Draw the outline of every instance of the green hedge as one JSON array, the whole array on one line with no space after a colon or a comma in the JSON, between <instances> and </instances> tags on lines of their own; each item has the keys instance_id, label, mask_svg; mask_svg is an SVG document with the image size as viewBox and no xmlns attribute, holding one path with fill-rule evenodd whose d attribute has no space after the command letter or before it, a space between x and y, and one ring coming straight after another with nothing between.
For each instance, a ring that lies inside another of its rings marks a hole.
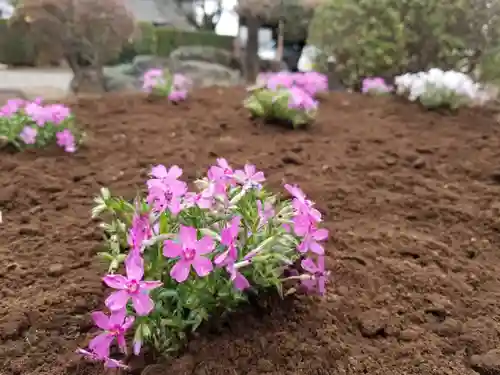
<instances>
[{"instance_id":1,"label":"green hedge","mask_svg":"<svg viewBox=\"0 0 500 375\"><path fill-rule=\"evenodd\" d=\"M118 58L108 63L111 65L129 62L137 55L150 55L169 56L171 52L181 46L192 45L210 46L228 50L232 50L234 38L230 36L223 36L213 33L204 31L188 32L165 27L156 27L149 23L140 22L138 36L130 43L126 45ZM24 65L31 66L35 65L36 59L36 52L33 44L20 31L9 28L6 20L0 20L0 62L9 65Z\"/></svg>"},{"instance_id":2,"label":"green hedge","mask_svg":"<svg viewBox=\"0 0 500 375\"><path fill-rule=\"evenodd\" d=\"M166 57L177 48L181 46L188 46L192 45L209 46L229 50L233 49L234 38L230 36L224 36L209 32L204 31L192 32L188 32L164 27L156 28L156 49L155 54Z\"/></svg>"},{"instance_id":3,"label":"green hedge","mask_svg":"<svg viewBox=\"0 0 500 375\"><path fill-rule=\"evenodd\" d=\"M33 43L19 30L9 27L8 20L0 19L0 63L12 66L34 66L36 63L36 51Z\"/></svg>"}]
</instances>

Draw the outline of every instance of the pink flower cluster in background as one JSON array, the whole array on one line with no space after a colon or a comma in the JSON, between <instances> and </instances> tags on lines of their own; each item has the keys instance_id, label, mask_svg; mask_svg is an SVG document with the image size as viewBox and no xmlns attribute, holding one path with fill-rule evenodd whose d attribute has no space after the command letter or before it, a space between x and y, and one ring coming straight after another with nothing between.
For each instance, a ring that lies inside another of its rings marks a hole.
<instances>
[{"instance_id":1,"label":"pink flower cluster in background","mask_svg":"<svg viewBox=\"0 0 500 375\"><path fill-rule=\"evenodd\" d=\"M388 85L383 78L379 77L368 77L364 79L363 78L361 92L367 94L386 94L392 92L393 90L392 86Z\"/></svg>"},{"instance_id":2,"label":"pink flower cluster in background","mask_svg":"<svg viewBox=\"0 0 500 375\"><path fill-rule=\"evenodd\" d=\"M144 74L143 81L143 90L149 93L154 93L168 97L169 100L173 102L178 102L186 100L191 83L188 78L180 74L175 74L171 75L168 71L161 69L154 68L149 70Z\"/></svg>"}]
</instances>

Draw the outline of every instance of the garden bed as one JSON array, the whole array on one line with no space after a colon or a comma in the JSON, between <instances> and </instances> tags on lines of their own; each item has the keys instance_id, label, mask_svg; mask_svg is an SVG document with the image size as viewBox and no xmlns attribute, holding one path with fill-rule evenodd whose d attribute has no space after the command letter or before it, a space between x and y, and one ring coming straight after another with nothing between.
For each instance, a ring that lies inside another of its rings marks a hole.
<instances>
[{"instance_id":1,"label":"garden bed","mask_svg":"<svg viewBox=\"0 0 500 375\"><path fill-rule=\"evenodd\" d=\"M102 242L101 232L90 218L92 199L104 185L114 193L132 198L142 187L152 163L177 164L184 168L186 181L202 175L218 156L238 166L250 161L265 172L273 188L285 181L299 184L324 214L331 237L327 245L328 267L332 271L328 293L324 298L298 297L284 304L271 302L264 312L249 309L230 319L225 326L194 338L179 358L160 369L150 368L147 375L211 374L441 374L458 375L473 374L468 357L499 347L500 276L500 129L490 113L463 110L459 115L426 114L421 108L386 98L373 98L344 94L332 95L322 103L317 123L309 129L293 131L252 122L241 104L245 91L234 89L206 89L193 93L189 100L176 106L162 101L151 102L140 96L111 96L100 100L82 99L72 106L87 136L86 145L69 157L57 149L0 155L0 209L4 217L0 229L0 374L25 375L95 375L103 373L102 365L85 363L73 351L86 344L94 329L88 313L102 305L104 289L99 280L104 269L95 256Z\"/></svg>"}]
</instances>

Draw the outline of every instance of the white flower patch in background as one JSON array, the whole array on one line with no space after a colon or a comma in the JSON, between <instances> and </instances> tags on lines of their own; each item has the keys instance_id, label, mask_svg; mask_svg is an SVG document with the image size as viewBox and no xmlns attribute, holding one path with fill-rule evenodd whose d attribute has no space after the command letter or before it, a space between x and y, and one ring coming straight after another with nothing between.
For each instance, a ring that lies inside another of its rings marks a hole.
<instances>
[{"instance_id":1,"label":"white flower patch in background","mask_svg":"<svg viewBox=\"0 0 500 375\"><path fill-rule=\"evenodd\" d=\"M483 105L492 98L489 92L483 89L481 85L473 81L470 77L463 73L451 70L445 71L434 68L427 72L409 73L395 77L396 94L406 96L411 101L418 101L427 108L447 107L452 109L456 109L465 105Z\"/></svg>"}]
</instances>

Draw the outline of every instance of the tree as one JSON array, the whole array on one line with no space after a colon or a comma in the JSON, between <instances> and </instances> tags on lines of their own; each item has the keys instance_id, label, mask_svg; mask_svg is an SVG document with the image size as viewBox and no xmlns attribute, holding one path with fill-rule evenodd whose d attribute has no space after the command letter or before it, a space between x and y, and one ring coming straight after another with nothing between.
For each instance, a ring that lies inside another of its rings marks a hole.
<instances>
[{"instance_id":1,"label":"tree","mask_svg":"<svg viewBox=\"0 0 500 375\"><path fill-rule=\"evenodd\" d=\"M489 68L496 66L499 73L500 7L499 0L358 0L325 0L324 4L316 9L309 33L309 42L324 52L317 62L319 69L324 68L327 56L333 55L336 60L336 71L343 83L349 86L359 85L361 78L368 76L382 76L389 79L398 74L428 70L432 67L461 70L467 72L481 71L481 65L486 60L490 61Z\"/></svg>"},{"instance_id":2,"label":"tree","mask_svg":"<svg viewBox=\"0 0 500 375\"><path fill-rule=\"evenodd\" d=\"M160 12L167 16L169 16L174 7L176 12L183 15L190 25L199 30L214 31L221 17L223 10L223 0L155 0L156 5ZM201 17L198 16L201 12Z\"/></svg>"},{"instance_id":3,"label":"tree","mask_svg":"<svg viewBox=\"0 0 500 375\"><path fill-rule=\"evenodd\" d=\"M278 24L282 20L282 32L286 34L298 34L294 36L298 36L305 33L308 21L312 15L313 8L323 0L239 0L236 9L237 13L246 20L248 35L245 56L245 77L248 83L254 83L257 76L259 67L258 52L259 45L258 38L259 29L263 23L273 23Z\"/></svg>"},{"instance_id":4,"label":"tree","mask_svg":"<svg viewBox=\"0 0 500 375\"><path fill-rule=\"evenodd\" d=\"M135 29L135 23L122 0L23 0L16 9L13 21L14 25L25 26L30 36L40 48L51 50L59 50L74 74L75 89L81 88L87 78L96 84L92 90L105 91L103 68L107 62L119 55L123 47L133 36Z\"/></svg>"}]
</instances>

